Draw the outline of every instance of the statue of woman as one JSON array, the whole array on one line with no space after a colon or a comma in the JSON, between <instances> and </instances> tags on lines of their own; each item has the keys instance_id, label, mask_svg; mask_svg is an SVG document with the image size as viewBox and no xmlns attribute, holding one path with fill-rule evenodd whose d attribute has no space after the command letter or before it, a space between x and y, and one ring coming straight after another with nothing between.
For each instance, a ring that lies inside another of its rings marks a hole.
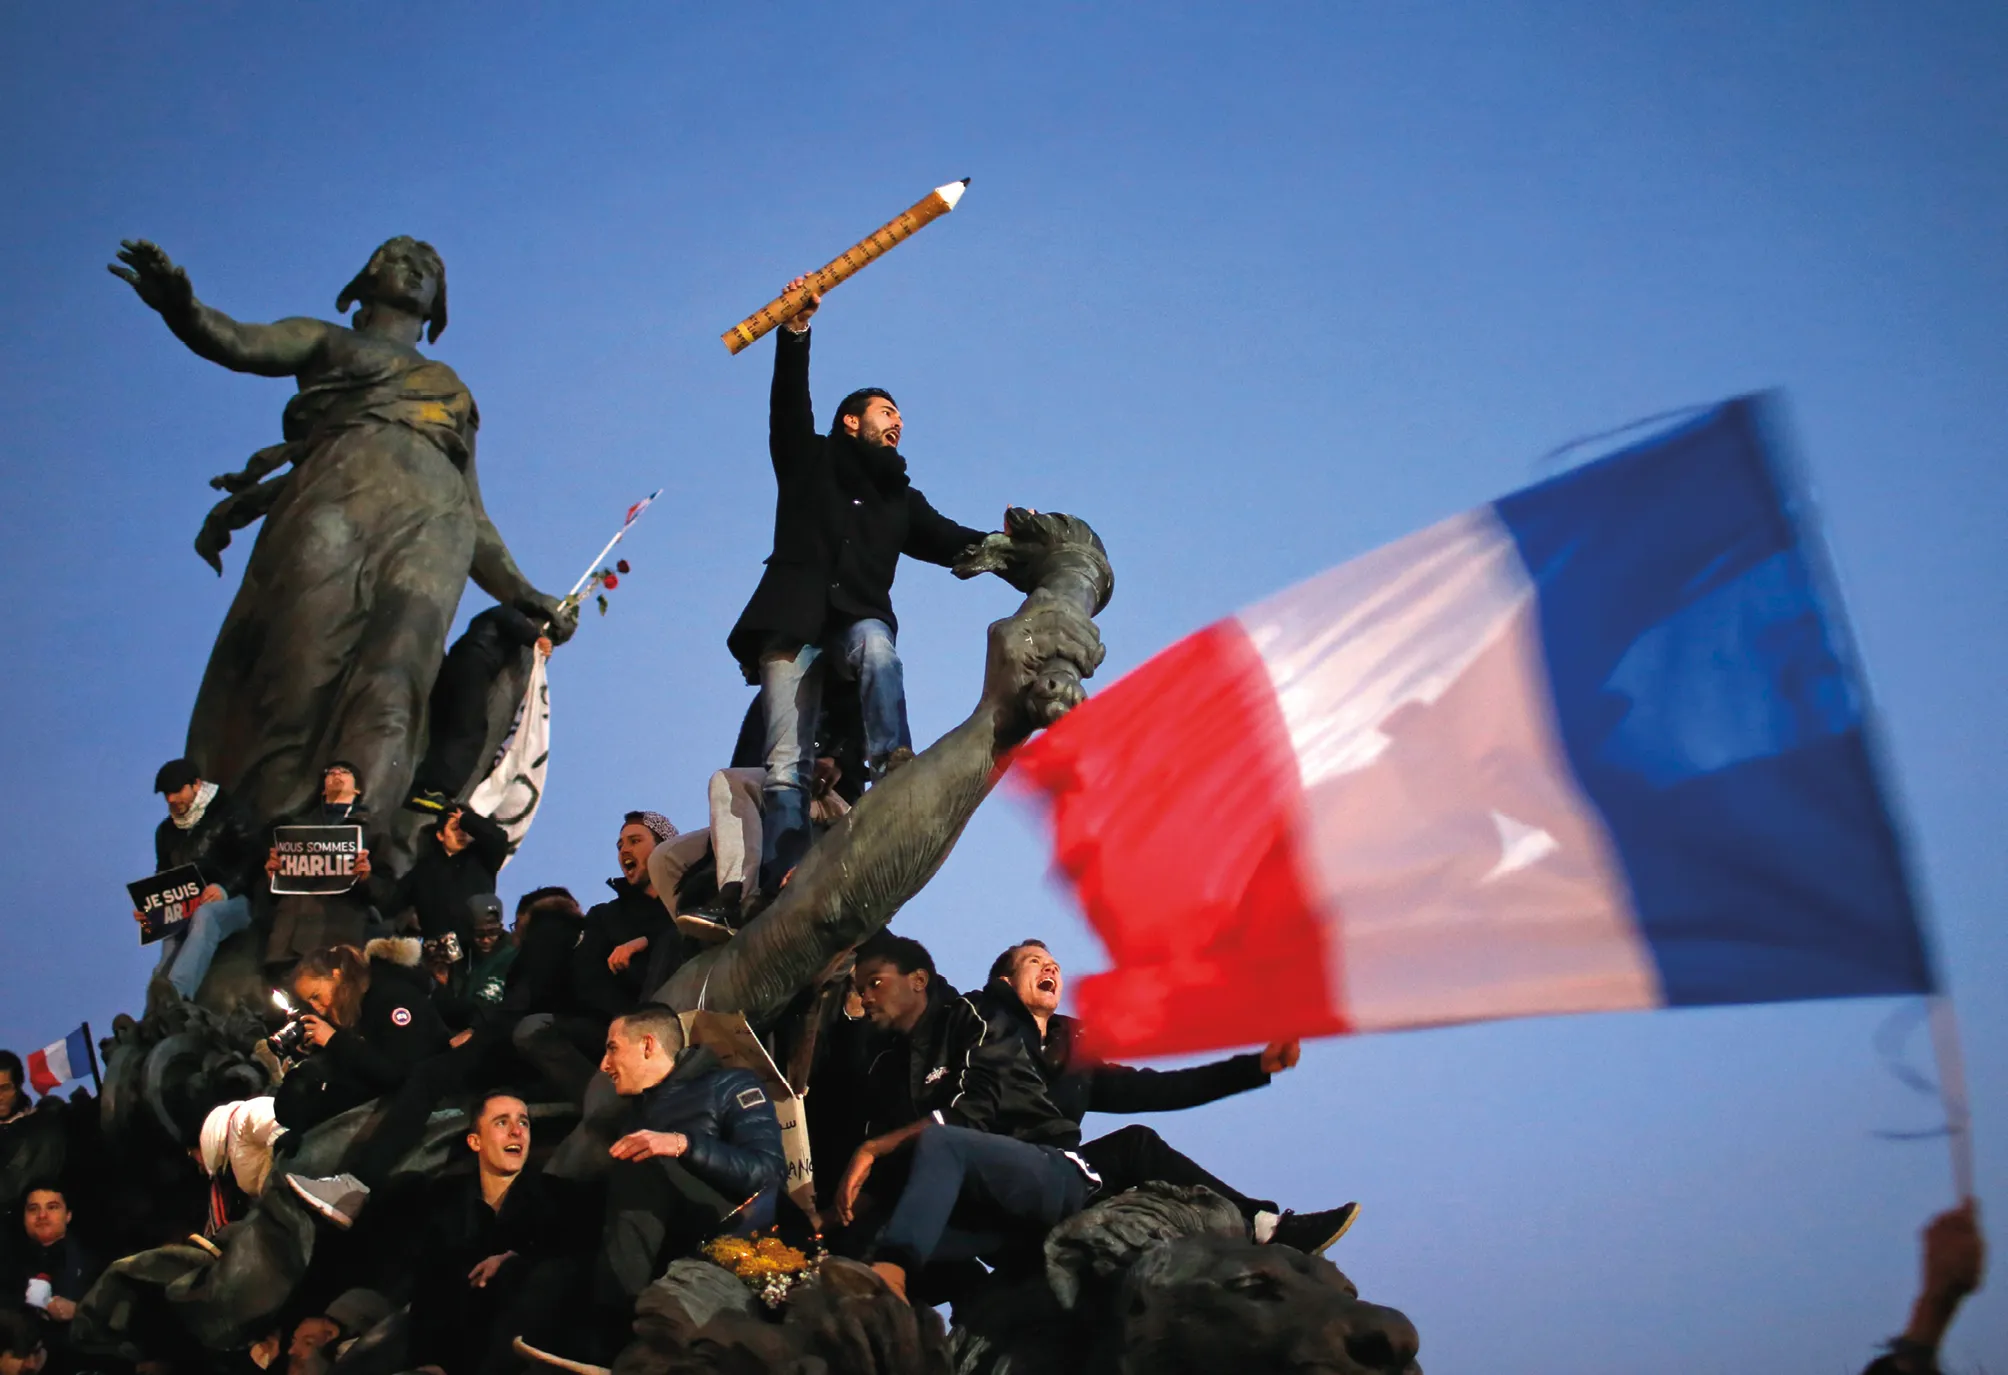
<instances>
[{"instance_id":1,"label":"statue of woman","mask_svg":"<svg viewBox=\"0 0 2008 1375\"><path fill-rule=\"evenodd\" d=\"M436 342L447 321L444 264L431 245L402 236L386 241L336 299L338 313L360 304L349 326L300 317L263 325L238 322L195 299L187 274L150 241L126 241L112 267L198 356L240 372L297 379L298 392L284 409L285 455L262 455L258 470L228 483L247 512L225 526L265 515L240 586L211 654L189 728L186 754L265 817L289 815L313 797L323 765L336 758L355 764L368 797L387 809L404 796L422 748L426 703L465 582L551 622L554 640L569 636L576 617L526 580L483 508L473 451L479 412L453 369L416 351L421 331ZM259 484L256 478L289 460L292 471Z\"/></svg>"}]
</instances>

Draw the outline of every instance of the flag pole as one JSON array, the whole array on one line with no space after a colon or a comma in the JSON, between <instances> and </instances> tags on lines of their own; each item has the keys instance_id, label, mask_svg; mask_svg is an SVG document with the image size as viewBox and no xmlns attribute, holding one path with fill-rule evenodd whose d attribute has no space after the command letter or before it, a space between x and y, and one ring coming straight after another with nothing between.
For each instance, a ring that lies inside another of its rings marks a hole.
<instances>
[{"instance_id":1,"label":"flag pole","mask_svg":"<svg viewBox=\"0 0 2008 1375\"><path fill-rule=\"evenodd\" d=\"M91 1076L94 1084L95 1096L102 1098L102 1081L95 1051L95 1043L91 1033L89 1024L86 1020L82 1025L86 1042L87 1060Z\"/></svg>"},{"instance_id":2,"label":"flag pole","mask_svg":"<svg viewBox=\"0 0 2008 1375\"><path fill-rule=\"evenodd\" d=\"M1956 1196L1962 1200L1974 1197L1974 1169L1970 1114L1961 1043L1955 1010L1949 994L1937 993L1927 997L1929 1023L1937 1065L1940 1095L1947 1118L1948 1141Z\"/></svg>"},{"instance_id":3,"label":"flag pole","mask_svg":"<svg viewBox=\"0 0 2008 1375\"><path fill-rule=\"evenodd\" d=\"M599 569L600 564L622 540L642 512L660 493L662 489L657 489L640 503L623 525L589 564L587 569L575 583L564 600L575 601Z\"/></svg>"}]
</instances>

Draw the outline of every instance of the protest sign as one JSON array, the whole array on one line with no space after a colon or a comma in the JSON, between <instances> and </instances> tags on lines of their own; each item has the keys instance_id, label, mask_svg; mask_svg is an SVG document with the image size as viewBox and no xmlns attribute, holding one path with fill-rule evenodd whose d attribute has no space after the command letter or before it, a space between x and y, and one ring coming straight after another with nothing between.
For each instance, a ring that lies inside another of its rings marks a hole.
<instances>
[{"instance_id":1,"label":"protest sign","mask_svg":"<svg viewBox=\"0 0 2008 1375\"><path fill-rule=\"evenodd\" d=\"M281 895L328 895L348 891L356 881L356 859L362 849L362 829L352 825L326 826L283 826L275 828L274 835L279 864L271 882L271 892Z\"/></svg>"},{"instance_id":2,"label":"protest sign","mask_svg":"<svg viewBox=\"0 0 2008 1375\"><path fill-rule=\"evenodd\" d=\"M140 940L143 945L159 941L192 915L194 901L207 884L195 865L181 865L126 884L135 909L140 915Z\"/></svg>"}]
</instances>

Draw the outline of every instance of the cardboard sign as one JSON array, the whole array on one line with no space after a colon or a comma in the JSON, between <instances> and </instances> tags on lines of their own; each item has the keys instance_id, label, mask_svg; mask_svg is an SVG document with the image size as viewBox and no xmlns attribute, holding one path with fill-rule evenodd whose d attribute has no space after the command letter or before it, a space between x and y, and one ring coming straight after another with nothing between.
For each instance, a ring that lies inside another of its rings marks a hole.
<instances>
[{"instance_id":1,"label":"cardboard sign","mask_svg":"<svg viewBox=\"0 0 2008 1375\"><path fill-rule=\"evenodd\" d=\"M688 1043L710 1049L724 1065L749 1071L761 1079L771 1099L781 1131L786 1167L783 1190L819 1229L822 1223L815 1207L813 1167L803 1099L794 1092L742 1014L700 1010L679 1013Z\"/></svg>"},{"instance_id":2,"label":"cardboard sign","mask_svg":"<svg viewBox=\"0 0 2008 1375\"><path fill-rule=\"evenodd\" d=\"M182 865L127 884L134 908L140 915L140 941L142 945L157 942L182 923L186 922L194 909L193 903L207 885L196 865Z\"/></svg>"},{"instance_id":3,"label":"cardboard sign","mask_svg":"<svg viewBox=\"0 0 2008 1375\"><path fill-rule=\"evenodd\" d=\"M275 827L274 840L280 864L271 881L271 892L282 895L330 895L348 891L357 881L355 870L357 857L363 848L361 827L352 825Z\"/></svg>"}]
</instances>

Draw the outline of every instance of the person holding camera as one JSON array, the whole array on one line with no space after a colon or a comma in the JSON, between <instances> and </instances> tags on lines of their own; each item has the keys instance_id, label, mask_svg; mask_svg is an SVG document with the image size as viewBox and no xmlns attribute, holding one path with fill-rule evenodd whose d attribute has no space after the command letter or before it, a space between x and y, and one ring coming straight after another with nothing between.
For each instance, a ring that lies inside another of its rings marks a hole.
<instances>
[{"instance_id":1,"label":"person holding camera","mask_svg":"<svg viewBox=\"0 0 2008 1375\"><path fill-rule=\"evenodd\" d=\"M461 952L473 947L469 900L495 892L498 873L510 850L505 829L486 817L457 805L446 812L419 843L419 855L401 878L390 882L380 874L370 882L369 896L381 914L395 925L407 909L415 915L420 936L427 942L439 942L450 933Z\"/></svg>"},{"instance_id":2,"label":"person holding camera","mask_svg":"<svg viewBox=\"0 0 2008 1375\"><path fill-rule=\"evenodd\" d=\"M287 1075L274 1097L275 1118L290 1131L308 1129L342 1112L402 1087L420 1063L448 1049L449 1033L434 1008L420 963L422 942L408 937L373 940L360 952L351 946L332 946L310 953L301 963L294 977L295 992L312 1010L298 1018L305 1045L312 1047L304 1063Z\"/></svg>"}]
</instances>

